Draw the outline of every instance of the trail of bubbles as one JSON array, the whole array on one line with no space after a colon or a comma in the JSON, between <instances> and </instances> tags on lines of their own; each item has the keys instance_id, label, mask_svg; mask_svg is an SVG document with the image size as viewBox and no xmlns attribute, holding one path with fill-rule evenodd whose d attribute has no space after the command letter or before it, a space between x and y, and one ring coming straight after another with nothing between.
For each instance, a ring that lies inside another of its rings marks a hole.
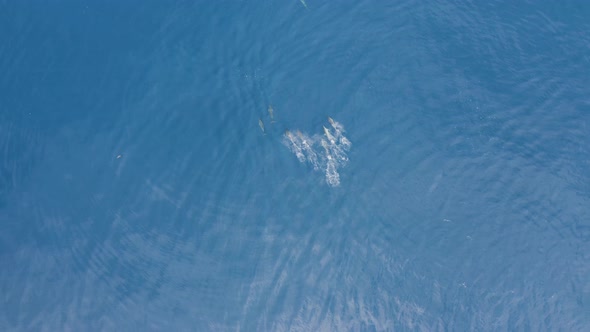
<instances>
[{"instance_id":1,"label":"trail of bubbles","mask_svg":"<svg viewBox=\"0 0 590 332\"><path fill-rule=\"evenodd\" d=\"M322 170L325 174L327 183L331 186L338 186L340 183L340 176L337 169L345 166L348 161L347 153L351 146L351 142L344 136L344 127L339 123L328 117L332 129L323 127L324 132L323 136L318 135L310 136L298 130L294 132L286 131L284 135L284 144L295 154L299 161L303 163L308 162L317 171Z\"/></svg>"},{"instance_id":2,"label":"trail of bubbles","mask_svg":"<svg viewBox=\"0 0 590 332\"><path fill-rule=\"evenodd\" d=\"M299 137L294 135L289 131L287 130L284 136L285 136L286 140L286 144L290 149L296 155L300 162L305 162L305 157L302 150L302 143Z\"/></svg>"},{"instance_id":3,"label":"trail of bubbles","mask_svg":"<svg viewBox=\"0 0 590 332\"><path fill-rule=\"evenodd\" d=\"M307 161L313 166L315 170L318 170L319 168L318 156L317 155L310 144L310 143L313 144L313 138L310 138L299 131L296 131L297 135L298 135L301 142L301 146L305 156L306 156Z\"/></svg>"}]
</instances>

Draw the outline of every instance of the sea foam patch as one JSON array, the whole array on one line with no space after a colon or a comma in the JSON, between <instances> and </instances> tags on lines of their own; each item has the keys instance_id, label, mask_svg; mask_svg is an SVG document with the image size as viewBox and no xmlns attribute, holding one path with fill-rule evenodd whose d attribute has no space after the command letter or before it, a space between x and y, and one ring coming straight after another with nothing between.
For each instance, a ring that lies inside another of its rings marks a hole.
<instances>
[{"instance_id":1,"label":"sea foam patch","mask_svg":"<svg viewBox=\"0 0 590 332\"><path fill-rule=\"evenodd\" d=\"M331 128L323 127L323 135L316 135L310 136L298 130L292 131L287 130L284 135L284 144L293 152L300 162L304 163L308 163L317 171L322 171L325 173L326 181L330 186L338 186L340 183L340 176L337 169L345 166L348 161L347 153L351 147L351 143L344 135L345 131L343 126L331 118L328 118Z\"/></svg>"}]
</instances>

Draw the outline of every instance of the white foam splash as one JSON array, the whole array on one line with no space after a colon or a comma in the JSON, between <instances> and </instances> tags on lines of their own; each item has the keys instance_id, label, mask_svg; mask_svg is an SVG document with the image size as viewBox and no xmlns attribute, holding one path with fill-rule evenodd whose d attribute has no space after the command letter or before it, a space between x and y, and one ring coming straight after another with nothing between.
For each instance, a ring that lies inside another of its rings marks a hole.
<instances>
[{"instance_id":1,"label":"white foam splash","mask_svg":"<svg viewBox=\"0 0 590 332\"><path fill-rule=\"evenodd\" d=\"M324 135L316 135L310 136L301 132L298 130L294 132L286 131L284 135L284 144L295 154L299 161L303 163L307 162L316 170L321 170L325 172L326 182L331 186L338 186L340 183L340 176L337 169L345 166L348 161L347 153L351 146L351 142L344 136L344 127L339 123L328 117L332 130L323 126Z\"/></svg>"}]
</instances>

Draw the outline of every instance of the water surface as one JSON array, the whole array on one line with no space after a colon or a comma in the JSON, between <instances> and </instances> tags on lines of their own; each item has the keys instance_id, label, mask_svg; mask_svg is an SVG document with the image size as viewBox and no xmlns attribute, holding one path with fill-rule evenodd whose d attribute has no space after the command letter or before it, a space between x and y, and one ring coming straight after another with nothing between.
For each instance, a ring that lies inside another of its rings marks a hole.
<instances>
[{"instance_id":1,"label":"water surface","mask_svg":"<svg viewBox=\"0 0 590 332\"><path fill-rule=\"evenodd\" d=\"M419 331L554 330L581 331L590 329L590 55L590 7L582 2L533 4L404 1L390 4L373 1L292 1L169 1L165 3L104 2L4 3L0 14L0 178L0 329L4 331L127 330L162 331ZM348 145L329 141L337 132L328 117L343 127Z\"/></svg>"}]
</instances>

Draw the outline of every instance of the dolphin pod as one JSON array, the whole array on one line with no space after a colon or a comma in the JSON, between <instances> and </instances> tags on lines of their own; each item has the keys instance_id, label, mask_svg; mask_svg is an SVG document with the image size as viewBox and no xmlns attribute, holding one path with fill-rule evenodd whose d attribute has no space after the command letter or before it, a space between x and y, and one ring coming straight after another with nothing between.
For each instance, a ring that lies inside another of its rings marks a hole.
<instances>
[{"instance_id":1,"label":"dolphin pod","mask_svg":"<svg viewBox=\"0 0 590 332\"><path fill-rule=\"evenodd\" d=\"M296 156L301 163L308 163L317 171L321 170L325 172L326 182L331 186L338 186L340 183L340 176L338 169L344 167L348 161L347 153L351 146L351 142L344 135L344 127L330 117L327 118L332 128L323 127L323 135L316 135L310 136L298 130L294 132L287 130L283 136L283 142Z\"/></svg>"}]
</instances>

